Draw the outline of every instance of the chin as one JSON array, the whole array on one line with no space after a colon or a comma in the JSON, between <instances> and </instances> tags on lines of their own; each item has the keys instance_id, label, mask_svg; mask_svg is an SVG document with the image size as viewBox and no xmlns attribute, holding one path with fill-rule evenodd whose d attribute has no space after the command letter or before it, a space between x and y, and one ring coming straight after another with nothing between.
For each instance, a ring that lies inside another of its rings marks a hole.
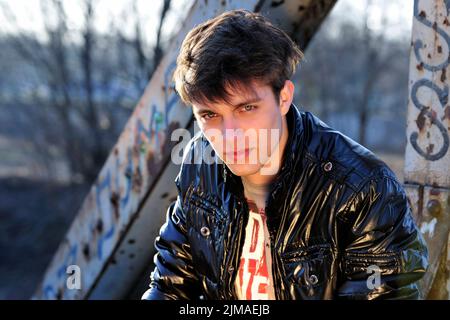
<instances>
[{"instance_id":1,"label":"chin","mask_svg":"<svg viewBox=\"0 0 450 320\"><path fill-rule=\"evenodd\" d=\"M245 176L252 175L258 173L261 168L261 164L226 164L229 170L235 175L240 177Z\"/></svg>"}]
</instances>

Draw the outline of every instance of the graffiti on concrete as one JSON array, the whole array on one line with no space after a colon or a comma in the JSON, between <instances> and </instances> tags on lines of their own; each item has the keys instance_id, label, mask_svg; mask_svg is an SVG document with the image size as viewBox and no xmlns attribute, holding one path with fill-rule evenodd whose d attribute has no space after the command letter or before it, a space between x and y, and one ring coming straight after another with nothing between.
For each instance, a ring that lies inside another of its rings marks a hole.
<instances>
[{"instance_id":1,"label":"graffiti on concrete","mask_svg":"<svg viewBox=\"0 0 450 320\"><path fill-rule=\"evenodd\" d=\"M114 148L79 212L84 217L76 221L67 236L45 277L40 291L38 291L39 298L50 299L61 299L78 293L69 293L65 287L67 275L66 271L68 266L76 265L82 268L91 264L97 264L109 259L115 243L122 234L123 227L132 217L136 212L140 198L170 154L169 141L171 132L180 126L178 122L171 121L171 110L180 101L171 84L171 75L176 65L175 60L164 69L163 83L163 108L153 101L146 103L141 100L118 142ZM97 275L91 272L84 272L82 288L89 288L86 282L90 284L95 281ZM125 139L129 143L122 143Z\"/></svg>"},{"instance_id":2,"label":"graffiti on concrete","mask_svg":"<svg viewBox=\"0 0 450 320\"><path fill-rule=\"evenodd\" d=\"M429 161L435 161L441 159L447 154L449 147L449 136L448 131L443 122L444 118L440 119L437 115L436 111L430 106L425 105L420 102L418 92L420 88L424 88L433 92L437 96L441 109L447 108L449 88L445 83L442 88L430 80L422 78L418 80L412 85L411 92L411 100L413 104L420 112L416 120L416 124L419 131L414 131L410 134L409 141L416 152L425 159ZM446 69L449 65L450 59L446 58L433 64L428 63L422 56L420 50L426 48L426 43L420 39L416 39L413 45L413 49L415 57L418 62L417 69L420 71L427 70L433 72L441 72L441 81L445 82L446 76ZM441 28L438 24L427 19L427 13L423 10L419 10L419 0L414 1L414 17L419 22L439 35L443 40L446 46L446 50L450 52L450 38L446 31ZM430 143L424 150L418 143L420 135L430 135L430 126L434 126L437 128L442 140L440 148L435 148L435 143ZM450 8L450 0L445 0L445 7L448 16ZM437 51L442 53L442 46L438 46ZM450 24L445 17L446 24Z\"/></svg>"}]
</instances>

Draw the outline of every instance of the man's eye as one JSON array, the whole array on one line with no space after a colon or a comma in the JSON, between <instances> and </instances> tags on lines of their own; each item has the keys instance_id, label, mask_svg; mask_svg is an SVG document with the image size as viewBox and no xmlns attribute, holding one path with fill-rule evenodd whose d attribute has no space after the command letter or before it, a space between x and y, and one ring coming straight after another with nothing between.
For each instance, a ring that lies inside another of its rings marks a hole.
<instances>
[{"instance_id":1,"label":"man's eye","mask_svg":"<svg viewBox=\"0 0 450 320\"><path fill-rule=\"evenodd\" d=\"M247 105L243 107L242 110L245 111L250 111L256 108L255 106L251 105Z\"/></svg>"},{"instance_id":2,"label":"man's eye","mask_svg":"<svg viewBox=\"0 0 450 320\"><path fill-rule=\"evenodd\" d=\"M207 119L205 120L209 120L217 116L216 115L216 114L212 112L206 112L208 113L204 113L202 116L202 118Z\"/></svg>"}]
</instances>

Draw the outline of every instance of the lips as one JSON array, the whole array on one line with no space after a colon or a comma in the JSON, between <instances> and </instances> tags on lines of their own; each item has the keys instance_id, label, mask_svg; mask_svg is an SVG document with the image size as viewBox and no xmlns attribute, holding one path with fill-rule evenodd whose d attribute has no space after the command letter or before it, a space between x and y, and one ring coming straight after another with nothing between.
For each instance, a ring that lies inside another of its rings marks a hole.
<instances>
[{"instance_id":1,"label":"lips","mask_svg":"<svg viewBox=\"0 0 450 320\"><path fill-rule=\"evenodd\" d=\"M237 160L237 159L245 156L246 158L249 154L251 149L247 148L246 149L232 152L226 153L226 155L228 159L233 158L231 159Z\"/></svg>"}]
</instances>

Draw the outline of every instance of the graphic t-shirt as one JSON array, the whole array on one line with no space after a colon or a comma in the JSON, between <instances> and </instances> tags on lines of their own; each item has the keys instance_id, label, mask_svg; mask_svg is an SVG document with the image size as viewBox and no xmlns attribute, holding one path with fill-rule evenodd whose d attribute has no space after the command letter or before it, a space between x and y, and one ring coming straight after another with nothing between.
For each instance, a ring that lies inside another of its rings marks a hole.
<instances>
[{"instance_id":1,"label":"graphic t-shirt","mask_svg":"<svg viewBox=\"0 0 450 320\"><path fill-rule=\"evenodd\" d=\"M263 208L259 209L251 199L246 199L249 206L249 217L245 232L245 238L238 273L235 284L238 297L241 300L275 300L273 286L271 262L270 239L266 223L266 215Z\"/></svg>"}]
</instances>

